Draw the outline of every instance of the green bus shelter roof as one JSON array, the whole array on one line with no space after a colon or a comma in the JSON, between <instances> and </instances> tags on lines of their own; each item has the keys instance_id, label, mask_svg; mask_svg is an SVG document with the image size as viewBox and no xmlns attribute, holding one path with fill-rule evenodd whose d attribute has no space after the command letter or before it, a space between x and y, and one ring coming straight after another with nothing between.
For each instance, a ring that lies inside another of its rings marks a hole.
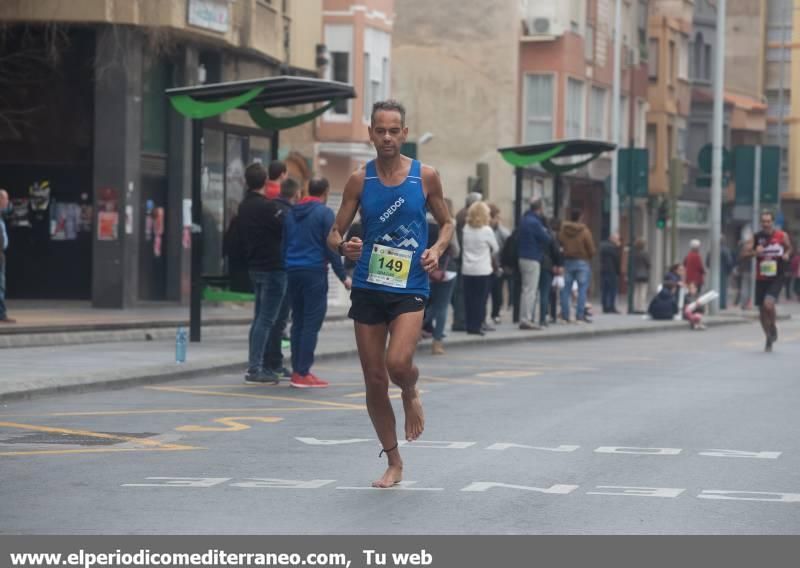
<instances>
[{"instance_id":1,"label":"green bus shelter roof","mask_svg":"<svg viewBox=\"0 0 800 568\"><path fill-rule=\"evenodd\" d=\"M504 159L510 164L516 167L524 167L539 164L546 170L552 173L563 173L577 169L591 162L604 153L616 149L616 145L605 141L584 139L568 139L536 144L507 147L498 149ZM573 164L555 164L552 159L584 155L589 156L586 160Z\"/></svg>"},{"instance_id":2,"label":"green bus shelter roof","mask_svg":"<svg viewBox=\"0 0 800 568\"><path fill-rule=\"evenodd\" d=\"M339 82L312 78L289 76L278 76L256 79L167 89L166 93L175 109L185 116L195 119L209 118L234 109L261 109L327 102L331 104L337 100L354 98L357 94L351 85Z\"/></svg>"}]
</instances>

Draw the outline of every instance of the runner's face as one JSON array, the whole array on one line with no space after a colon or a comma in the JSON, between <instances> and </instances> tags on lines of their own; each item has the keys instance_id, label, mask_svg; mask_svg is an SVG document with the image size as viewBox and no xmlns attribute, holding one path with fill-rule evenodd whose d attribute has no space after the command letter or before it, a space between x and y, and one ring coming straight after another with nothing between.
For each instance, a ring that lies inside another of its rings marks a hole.
<instances>
[{"instance_id":1,"label":"runner's face","mask_svg":"<svg viewBox=\"0 0 800 568\"><path fill-rule=\"evenodd\" d=\"M771 215L762 215L761 220L762 230L768 233L771 233L773 229L773 220Z\"/></svg>"},{"instance_id":2,"label":"runner's face","mask_svg":"<svg viewBox=\"0 0 800 568\"><path fill-rule=\"evenodd\" d=\"M400 154L400 150L402 145L406 140L408 129L402 125L401 116L399 112L393 111L381 111L375 113L371 127L369 129L370 138L380 158L392 158Z\"/></svg>"}]
</instances>

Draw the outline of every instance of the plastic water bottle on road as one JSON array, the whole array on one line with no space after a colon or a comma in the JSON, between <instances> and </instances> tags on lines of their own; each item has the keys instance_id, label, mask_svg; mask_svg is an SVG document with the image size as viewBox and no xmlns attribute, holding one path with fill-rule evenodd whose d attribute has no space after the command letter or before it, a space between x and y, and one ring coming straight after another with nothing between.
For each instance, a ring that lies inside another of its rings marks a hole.
<instances>
[{"instance_id":1,"label":"plastic water bottle on road","mask_svg":"<svg viewBox=\"0 0 800 568\"><path fill-rule=\"evenodd\" d=\"M177 328L176 336L175 359L176 363L179 364L186 362L187 340L187 333L186 328L181 326Z\"/></svg>"}]
</instances>

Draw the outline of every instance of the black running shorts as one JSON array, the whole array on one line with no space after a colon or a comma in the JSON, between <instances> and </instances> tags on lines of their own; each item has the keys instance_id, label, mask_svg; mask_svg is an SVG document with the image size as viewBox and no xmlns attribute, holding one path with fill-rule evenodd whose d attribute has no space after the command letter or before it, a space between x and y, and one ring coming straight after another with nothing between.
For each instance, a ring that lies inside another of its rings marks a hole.
<instances>
[{"instance_id":1,"label":"black running shorts","mask_svg":"<svg viewBox=\"0 0 800 568\"><path fill-rule=\"evenodd\" d=\"M764 280L756 280L755 299L755 305L759 307L763 305L764 299L768 296L775 300L779 298L784 285L784 280L783 276L777 276L777 277Z\"/></svg>"},{"instance_id":2,"label":"black running shorts","mask_svg":"<svg viewBox=\"0 0 800 568\"><path fill-rule=\"evenodd\" d=\"M412 294L392 293L354 288L351 292L351 300L352 304L348 314L350 318L360 323L369 325L388 324L398 316L404 313L423 311L427 302L424 296Z\"/></svg>"}]
</instances>

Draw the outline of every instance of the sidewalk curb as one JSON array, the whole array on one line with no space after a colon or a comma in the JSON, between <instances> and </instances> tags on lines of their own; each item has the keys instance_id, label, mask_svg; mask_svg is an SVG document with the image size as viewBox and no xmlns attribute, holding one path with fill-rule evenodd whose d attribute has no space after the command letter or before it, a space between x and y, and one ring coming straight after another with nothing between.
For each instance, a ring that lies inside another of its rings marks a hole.
<instances>
[{"instance_id":1,"label":"sidewalk curb","mask_svg":"<svg viewBox=\"0 0 800 568\"><path fill-rule=\"evenodd\" d=\"M135 386L156 384L220 374L243 372L247 364L240 355L217 360L213 364L188 362L179 366L168 364L115 373L106 371L82 377L67 384L47 385L34 385L23 390L0 393L0 403L23 400L49 395L123 389ZM486 344L507 344L550 342L559 340L586 339L672 331L686 328L686 321L656 322L649 321L623 328L593 329L589 325L574 329L566 329L562 332L520 332L510 335L506 333L495 335L491 331L485 336L472 337L459 335L445 344L449 352ZM318 362L331 361L358 357L357 349L353 347L335 352L321 353L314 358ZM713 327L748 324L753 321L743 318L727 318L709 319L709 325ZM430 340L424 340L417 345L417 353L430 351ZM39 380L42 384L50 379Z\"/></svg>"},{"instance_id":2,"label":"sidewalk curb","mask_svg":"<svg viewBox=\"0 0 800 568\"><path fill-rule=\"evenodd\" d=\"M141 341L173 337L178 326L189 327L188 321L178 320L171 320L162 322L96 323L27 327L20 329L0 328L0 350L7 348L21 348L112 343L130 341ZM249 327L252 322L252 316L246 318L209 320L203 322L204 336L220 336L236 327ZM343 321L347 319L346 315L334 315L325 319L326 323Z\"/></svg>"}]
</instances>

